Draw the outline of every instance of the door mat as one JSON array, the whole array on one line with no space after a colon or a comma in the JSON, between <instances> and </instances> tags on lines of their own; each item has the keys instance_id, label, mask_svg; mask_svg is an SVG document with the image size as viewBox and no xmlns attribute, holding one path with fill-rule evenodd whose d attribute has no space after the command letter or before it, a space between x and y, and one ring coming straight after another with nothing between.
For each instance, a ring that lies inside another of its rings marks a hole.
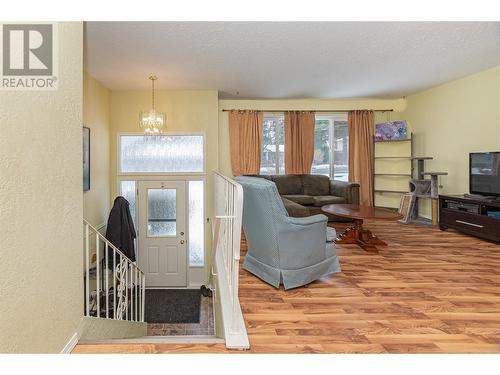
<instances>
[{"instance_id":1,"label":"door mat","mask_svg":"<svg viewBox=\"0 0 500 375\"><path fill-rule=\"evenodd\" d=\"M199 323L200 319L200 308L201 294L199 289L147 289L145 300L145 321L149 323Z\"/></svg>"}]
</instances>

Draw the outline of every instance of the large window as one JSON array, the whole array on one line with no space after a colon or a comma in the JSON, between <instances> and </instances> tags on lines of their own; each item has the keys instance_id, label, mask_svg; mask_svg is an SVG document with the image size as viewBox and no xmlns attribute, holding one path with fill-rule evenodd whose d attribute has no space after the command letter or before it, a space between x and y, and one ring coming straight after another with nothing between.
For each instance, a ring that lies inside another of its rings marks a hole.
<instances>
[{"instance_id":1,"label":"large window","mask_svg":"<svg viewBox=\"0 0 500 375\"><path fill-rule=\"evenodd\" d=\"M348 181L348 133L347 114L323 115L317 114L315 128L315 146L313 163L311 173L325 175L331 177L336 180Z\"/></svg>"},{"instance_id":2,"label":"large window","mask_svg":"<svg viewBox=\"0 0 500 375\"><path fill-rule=\"evenodd\" d=\"M314 138L314 143L315 149L311 173L325 175L337 180L348 181L348 135L347 114L339 113L330 115L316 114L316 118ZM263 123L263 141L260 174L266 175L277 174L285 174L284 151L285 153L284 114L265 113Z\"/></svg>"},{"instance_id":3,"label":"large window","mask_svg":"<svg viewBox=\"0 0 500 375\"><path fill-rule=\"evenodd\" d=\"M202 135L160 135L156 136L140 135L121 135L119 145L119 173L200 173L204 171L204 140Z\"/></svg>"},{"instance_id":4,"label":"large window","mask_svg":"<svg viewBox=\"0 0 500 375\"><path fill-rule=\"evenodd\" d=\"M285 173L284 160L284 114L269 114L265 113L263 121L263 142L260 173L264 175L283 174Z\"/></svg>"}]
</instances>

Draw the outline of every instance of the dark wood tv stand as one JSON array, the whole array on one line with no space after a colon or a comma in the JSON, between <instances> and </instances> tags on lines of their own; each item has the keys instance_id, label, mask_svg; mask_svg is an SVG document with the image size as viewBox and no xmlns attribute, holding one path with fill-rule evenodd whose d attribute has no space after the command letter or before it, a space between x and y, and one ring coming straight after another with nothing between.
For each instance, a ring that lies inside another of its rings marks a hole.
<instances>
[{"instance_id":1,"label":"dark wood tv stand","mask_svg":"<svg viewBox=\"0 0 500 375\"><path fill-rule=\"evenodd\" d=\"M477 197L473 197L466 195L439 195L439 226L442 231L449 228L468 234L491 241L500 242L500 201L490 200L486 198Z\"/></svg>"}]
</instances>

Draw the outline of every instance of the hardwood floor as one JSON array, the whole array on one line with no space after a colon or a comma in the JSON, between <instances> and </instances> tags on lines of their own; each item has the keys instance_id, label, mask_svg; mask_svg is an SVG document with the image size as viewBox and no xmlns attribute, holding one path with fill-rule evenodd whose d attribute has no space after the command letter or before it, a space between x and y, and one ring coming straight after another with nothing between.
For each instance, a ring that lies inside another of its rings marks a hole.
<instances>
[{"instance_id":1,"label":"hardwood floor","mask_svg":"<svg viewBox=\"0 0 500 375\"><path fill-rule=\"evenodd\" d=\"M322 279L305 287L287 291L274 289L243 269L240 275L240 298L251 346L250 353L500 353L500 245L487 242L452 231L443 232L432 228L388 222L376 222L367 220L364 225L389 244L381 248L378 254L366 252L356 245L338 245L337 250L343 272ZM77 345L74 353L220 353L227 352L223 345L142 345L125 344L121 345ZM243 240L242 253L247 250ZM346 226L335 224L338 229Z\"/></svg>"}]
</instances>

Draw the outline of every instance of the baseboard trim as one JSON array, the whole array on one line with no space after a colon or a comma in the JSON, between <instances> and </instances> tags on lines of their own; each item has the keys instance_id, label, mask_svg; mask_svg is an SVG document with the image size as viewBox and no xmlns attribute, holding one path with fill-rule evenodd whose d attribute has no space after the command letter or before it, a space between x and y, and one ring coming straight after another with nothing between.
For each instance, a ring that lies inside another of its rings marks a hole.
<instances>
[{"instance_id":1,"label":"baseboard trim","mask_svg":"<svg viewBox=\"0 0 500 375\"><path fill-rule=\"evenodd\" d=\"M77 344L79 340L79 335L78 333L74 333L72 336L61 351L60 353L63 354L70 354Z\"/></svg>"},{"instance_id":2,"label":"baseboard trim","mask_svg":"<svg viewBox=\"0 0 500 375\"><path fill-rule=\"evenodd\" d=\"M223 344L225 340L214 336L203 336L191 335L189 336L148 336L125 339L114 339L92 340L82 340L78 343L82 345L99 344Z\"/></svg>"}]
</instances>

